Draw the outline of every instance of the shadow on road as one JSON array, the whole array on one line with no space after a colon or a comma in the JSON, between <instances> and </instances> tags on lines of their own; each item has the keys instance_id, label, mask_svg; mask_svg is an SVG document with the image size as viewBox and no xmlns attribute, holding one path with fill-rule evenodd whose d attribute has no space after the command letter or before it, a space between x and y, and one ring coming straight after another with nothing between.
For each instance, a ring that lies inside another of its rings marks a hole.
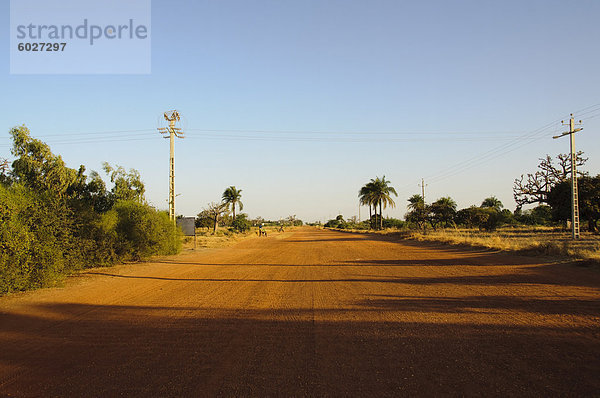
<instances>
[{"instance_id":1,"label":"shadow on road","mask_svg":"<svg viewBox=\"0 0 600 398\"><path fill-rule=\"evenodd\" d=\"M0 315L0 395L39 396L318 396L479 395L483 396L564 395L591 396L599 392L600 342L585 329L520 325L489 325L466 322L441 324L418 322L315 321L310 309L220 310L185 307L147 307L48 303L40 307L46 316L37 317L6 313ZM513 304L494 298L486 305L474 298L438 300L433 298L409 299L398 296L381 298L357 303L376 310L425 311L459 311L469 308L516 308ZM569 314L579 305L597 309L597 302L555 303L555 310ZM517 307L534 308L542 303L524 299Z\"/></svg>"}]
</instances>

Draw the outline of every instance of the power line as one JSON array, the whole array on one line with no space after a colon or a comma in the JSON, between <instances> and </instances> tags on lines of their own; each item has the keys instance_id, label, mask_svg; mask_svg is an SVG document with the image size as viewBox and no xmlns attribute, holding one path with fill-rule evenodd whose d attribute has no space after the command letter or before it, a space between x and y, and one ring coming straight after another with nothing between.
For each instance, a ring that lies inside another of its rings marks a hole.
<instances>
[{"instance_id":1,"label":"power line","mask_svg":"<svg viewBox=\"0 0 600 398\"><path fill-rule=\"evenodd\" d=\"M504 155L531 143L545 138L544 134L553 127L557 129L561 126L557 124L562 120L558 119L524 135L518 139L511 142L492 149L481 154L453 165L438 173L435 173L427 177L430 182L440 181L451 177L461 173L467 170ZM583 114L595 113L600 111L600 104L596 104L577 111L578 114L584 110ZM414 185L410 183L398 189L403 191ZM588 120L592 118L600 116L600 113L587 117Z\"/></svg>"}]
</instances>

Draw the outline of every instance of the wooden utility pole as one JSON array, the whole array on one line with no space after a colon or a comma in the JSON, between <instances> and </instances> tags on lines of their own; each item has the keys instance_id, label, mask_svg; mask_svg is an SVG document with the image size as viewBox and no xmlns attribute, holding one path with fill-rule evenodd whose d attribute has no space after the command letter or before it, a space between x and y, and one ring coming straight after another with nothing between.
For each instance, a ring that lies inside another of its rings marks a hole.
<instances>
[{"instance_id":1,"label":"wooden utility pole","mask_svg":"<svg viewBox=\"0 0 600 398\"><path fill-rule=\"evenodd\" d=\"M180 128L175 128L175 122L180 120L180 116L177 110L164 112L164 117L169 123L169 127L162 128L158 128L159 132L163 134L164 138L170 138L170 158L169 188L169 217L174 223L175 219L175 186L174 163L174 137L185 138Z\"/></svg>"},{"instance_id":2,"label":"wooden utility pole","mask_svg":"<svg viewBox=\"0 0 600 398\"><path fill-rule=\"evenodd\" d=\"M561 121L562 125L569 125L569 131L565 132L560 135L552 137L556 139L566 135L570 135L570 150L571 172L571 187L572 193L571 202L572 218L571 216L572 236L574 240L580 238L579 212L578 199L577 174L576 169L576 155L575 148L574 133L582 130L584 128L574 128L575 124L572 113L568 124ZM581 125L581 120L577 123Z\"/></svg>"}]
</instances>

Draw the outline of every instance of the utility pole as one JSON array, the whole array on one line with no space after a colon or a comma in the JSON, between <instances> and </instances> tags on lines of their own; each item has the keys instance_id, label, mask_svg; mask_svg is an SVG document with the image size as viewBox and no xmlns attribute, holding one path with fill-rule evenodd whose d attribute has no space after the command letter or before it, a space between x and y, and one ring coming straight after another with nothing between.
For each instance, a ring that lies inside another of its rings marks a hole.
<instances>
[{"instance_id":1,"label":"utility pole","mask_svg":"<svg viewBox=\"0 0 600 398\"><path fill-rule=\"evenodd\" d=\"M557 136L553 136L553 140L567 135L570 135L570 150L571 172L571 179L572 201L571 205L572 213L571 221L572 227L572 239L580 239L579 211L578 200L577 173L576 170L576 157L575 148L574 133L582 130L584 128L574 128L575 124L572 113L568 125L570 130ZM563 125L567 125L564 121L560 121ZM581 125L581 119L577 124Z\"/></svg>"},{"instance_id":2,"label":"utility pole","mask_svg":"<svg viewBox=\"0 0 600 398\"><path fill-rule=\"evenodd\" d=\"M420 185L420 186L422 189L423 209L423 231L425 234L426 225L425 227L426 221L426 212L425 193L425 187L429 184L425 184L424 181L424 179L422 177L422 181Z\"/></svg>"},{"instance_id":3,"label":"utility pole","mask_svg":"<svg viewBox=\"0 0 600 398\"><path fill-rule=\"evenodd\" d=\"M175 222L175 187L174 164L174 138L185 138L180 128L175 127L176 121L180 121L180 116L177 110L164 112L164 118L169 122L169 126L164 128L158 128L159 132L166 138L170 138L170 158L169 191L169 216L171 221Z\"/></svg>"},{"instance_id":4,"label":"utility pole","mask_svg":"<svg viewBox=\"0 0 600 398\"><path fill-rule=\"evenodd\" d=\"M424 179L422 177L422 181L420 185L420 186L422 189L422 194L423 202L425 205L425 186L428 186L424 183Z\"/></svg>"}]
</instances>

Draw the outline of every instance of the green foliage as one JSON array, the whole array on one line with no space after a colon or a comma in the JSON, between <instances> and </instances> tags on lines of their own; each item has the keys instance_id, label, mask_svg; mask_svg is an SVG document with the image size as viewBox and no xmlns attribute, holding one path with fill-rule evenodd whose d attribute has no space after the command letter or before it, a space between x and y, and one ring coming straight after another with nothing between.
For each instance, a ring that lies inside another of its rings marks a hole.
<instances>
[{"instance_id":1,"label":"green foliage","mask_svg":"<svg viewBox=\"0 0 600 398\"><path fill-rule=\"evenodd\" d=\"M104 161L103 166L104 171L109 175L111 181L114 185L111 191L111 196L113 201L131 201L144 202L145 186L138 171L132 168L128 173L122 166L117 166L114 168L108 163Z\"/></svg>"},{"instance_id":2,"label":"green foliage","mask_svg":"<svg viewBox=\"0 0 600 398\"><path fill-rule=\"evenodd\" d=\"M116 213L116 222L113 226L116 233L116 239L114 243L115 251L120 258L130 260L137 260L160 254L176 254L180 249L181 242L179 230L164 212L158 212L149 206L135 201L118 201L109 213ZM108 213L105 218L115 217ZM110 225L111 219L106 225ZM113 233L109 229L107 233Z\"/></svg>"},{"instance_id":3,"label":"green foliage","mask_svg":"<svg viewBox=\"0 0 600 398\"><path fill-rule=\"evenodd\" d=\"M406 223L402 220L401 220L394 218L384 218L383 221L383 228L389 228L402 229L406 227Z\"/></svg>"},{"instance_id":4,"label":"green foliage","mask_svg":"<svg viewBox=\"0 0 600 398\"><path fill-rule=\"evenodd\" d=\"M430 214L429 219L431 224L434 229L439 225L443 225L447 227L453 224L456 211L457 204L452 198L448 197L444 197L439 199L433 203L429 207L429 212Z\"/></svg>"},{"instance_id":5,"label":"green foliage","mask_svg":"<svg viewBox=\"0 0 600 398\"><path fill-rule=\"evenodd\" d=\"M65 195L70 186L76 182L77 176L77 171L66 167L61 157L53 154L50 150L49 146L41 141L31 137L29 129L23 125L9 130L13 140L13 148L11 153L18 158L12 164L12 172L16 179L26 187L38 192L50 192L61 197Z\"/></svg>"},{"instance_id":6,"label":"green foliage","mask_svg":"<svg viewBox=\"0 0 600 398\"><path fill-rule=\"evenodd\" d=\"M214 222L212 217L211 216L208 211L205 210L201 212L196 216L195 224L196 228L205 228L209 229L214 226Z\"/></svg>"},{"instance_id":7,"label":"green foliage","mask_svg":"<svg viewBox=\"0 0 600 398\"><path fill-rule=\"evenodd\" d=\"M11 180L9 173L10 167L9 169L9 164L8 160L4 158L0 158L0 184L10 184Z\"/></svg>"},{"instance_id":8,"label":"green foliage","mask_svg":"<svg viewBox=\"0 0 600 398\"><path fill-rule=\"evenodd\" d=\"M66 167L60 156L54 155L46 144L30 137L28 129L24 126L11 129L14 143L13 154L17 157L10 172L3 167L0 192L0 294L15 291L53 285L67 273L73 270L100 265L111 265L119 261L140 259L157 254L175 254L181 247L179 231L165 213L160 213L143 202L144 187L138 172L134 170L126 172L120 167L114 169L106 164L104 169L109 173L114 186L110 193L99 175L94 172L87 178L83 165L77 170Z\"/></svg>"},{"instance_id":9,"label":"green foliage","mask_svg":"<svg viewBox=\"0 0 600 398\"><path fill-rule=\"evenodd\" d=\"M504 214L492 207L483 207L471 206L471 207L459 210L455 216L456 223L464 226L468 228L478 228L481 230L486 230L490 231L495 229L500 226L503 220Z\"/></svg>"},{"instance_id":10,"label":"green foliage","mask_svg":"<svg viewBox=\"0 0 600 398\"><path fill-rule=\"evenodd\" d=\"M494 196L492 196L485 199L484 200L481 205L481 208L491 208L496 210L497 211L501 211L504 207L502 203L499 199Z\"/></svg>"},{"instance_id":11,"label":"green foliage","mask_svg":"<svg viewBox=\"0 0 600 398\"><path fill-rule=\"evenodd\" d=\"M238 214L232 224L232 229L238 232L245 232L250 230L251 228L251 223L247 218L247 214Z\"/></svg>"},{"instance_id":12,"label":"green foliage","mask_svg":"<svg viewBox=\"0 0 600 398\"><path fill-rule=\"evenodd\" d=\"M593 177L585 176L578 178L578 191L580 218L582 220L586 220L590 231L598 231L598 224L600 220L600 175ZM571 219L571 181L564 181L555 185L548 194L548 203L552 209L553 219L557 221L565 221Z\"/></svg>"},{"instance_id":13,"label":"green foliage","mask_svg":"<svg viewBox=\"0 0 600 398\"><path fill-rule=\"evenodd\" d=\"M375 221L371 226L383 228L382 209L387 207L388 205L393 208L395 205L392 195L397 196L396 189L389 185L390 181L385 179L385 175L381 178L372 179L359 190L359 196L360 204L369 206L369 210L371 213L371 207L374 211L375 217ZM377 222L377 207L379 207L379 226Z\"/></svg>"},{"instance_id":14,"label":"green foliage","mask_svg":"<svg viewBox=\"0 0 600 398\"><path fill-rule=\"evenodd\" d=\"M0 184L0 210L2 225L0 232L0 294L30 288L44 287L53 284L72 260L76 260L73 255L75 245L71 237L72 223L69 217L69 212L65 205L17 184L9 187Z\"/></svg>"},{"instance_id":15,"label":"green foliage","mask_svg":"<svg viewBox=\"0 0 600 398\"><path fill-rule=\"evenodd\" d=\"M416 226L420 229L424 228L427 218L428 214L428 210L421 195L416 194L412 196L408 199L409 204L408 206L409 212L405 215L406 221Z\"/></svg>"},{"instance_id":16,"label":"green foliage","mask_svg":"<svg viewBox=\"0 0 600 398\"><path fill-rule=\"evenodd\" d=\"M224 192L222 196L222 202L228 206L231 205L232 215L233 213L232 220L236 219L235 209L236 211L236 203L239 207L239 211L243 210L243 204L241 201L241 195L242 189L238 190L235 186L229 186Z\"/></svg>"},{"instance_id":17,"label":"green foliage","mask_svg":"<svg viewBox=\"0 0 600 398\"><path fill-rule=\"evenodd\" d=\"M545 226L552 225L552 210L550 206L546 205L540 205L534 208L522 211L521 212L519 208L515 213L514 219L522 224L529 225L543 225Z\"/></svg>"},{"instance_id":18,"label":"green foliage","mask_svg":"<svg viewBox=\"0 0 600 398\"><path fill-rule=\"evenodd\" d=\"M330 228L347 229L348 225L346 221L344 220L343 215L340 214L334 219L328 221L323 225L326 227Z\"/></svg>"}]
</instances>

